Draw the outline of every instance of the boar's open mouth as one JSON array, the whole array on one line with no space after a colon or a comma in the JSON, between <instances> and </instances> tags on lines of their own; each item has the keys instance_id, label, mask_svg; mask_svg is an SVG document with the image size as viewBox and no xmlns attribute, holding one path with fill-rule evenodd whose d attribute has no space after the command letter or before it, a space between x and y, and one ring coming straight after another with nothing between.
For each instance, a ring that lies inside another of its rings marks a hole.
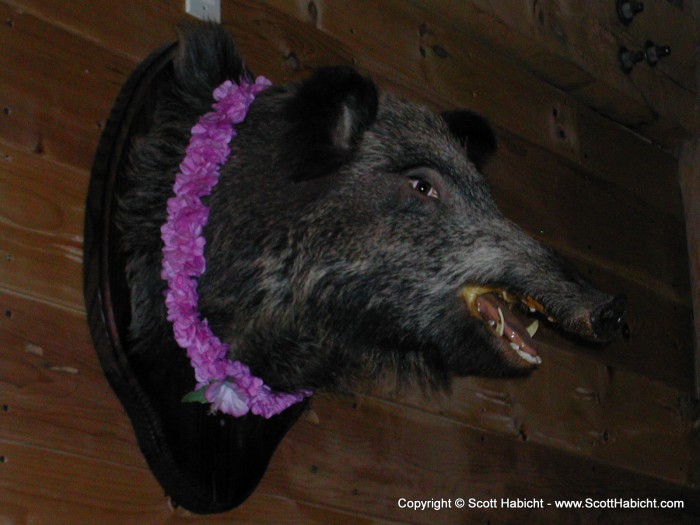
<instances>
[{"instance_id":1,"label":"boar's open mouth","mask_svg":"<svg viewBox=\"0 0 700 525\"><path fill-rule=\"evenodd\" d=\"M461 296L472 316L483 321L491 333L498 339L505 358L512 364L519 367L533 367L540 364L541 360L534 337L539 325L538 320L525 321L514 311L521 306L527 311L532 313L539 312L551 318L545 311L545 307L537 301L529 297L519 297L505 290L478 286L466 286L461 289Z\"/></svg>"}]
</instances>

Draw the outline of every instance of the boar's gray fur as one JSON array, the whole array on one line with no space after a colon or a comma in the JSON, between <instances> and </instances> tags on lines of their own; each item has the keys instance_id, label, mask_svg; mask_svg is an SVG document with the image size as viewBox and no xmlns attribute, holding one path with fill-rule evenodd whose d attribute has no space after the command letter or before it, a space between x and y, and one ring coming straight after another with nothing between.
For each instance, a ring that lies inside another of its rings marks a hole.
<instances>
[{"instance_id":1,"label":"boar's gray fur","mask_svg":"<svg viewBox=\"0 0 700 525\"><path fill-rule=\"evenodd\" d=\"M318 391L348 388L355 380L390 372L425 385L447 386L452 375L512 376L527 373L532 367L517 365L483 321L469 315L459 290L468 283L489 286L536 299L565 329L594 340L608 340L619 324L621 303L594 289L549 249L529 238L499 213L480 169L495 149L495 139L485 119L462 109L441 115L387 93L379 93L373 82L347 67L320 68L303 84L270 88L258 96L232 143L232 154L211 197L206 251L207 271L199 281L200 308L219 338L231 344L233 357L246 363L274 389L286 391L308 388ZM225 79L251 78L229 36L219 27L206 25L185 33L170 83L162 85L152 130L131 151L127 188L120 201L119 220L133 304L131 331L133 349L145 362L164 363L180 350L174 343L163 300L164 282L159 278L162 245L159 231L177 170L196 119L211 109L211 91Z\"/></svg>"}]
</instances>

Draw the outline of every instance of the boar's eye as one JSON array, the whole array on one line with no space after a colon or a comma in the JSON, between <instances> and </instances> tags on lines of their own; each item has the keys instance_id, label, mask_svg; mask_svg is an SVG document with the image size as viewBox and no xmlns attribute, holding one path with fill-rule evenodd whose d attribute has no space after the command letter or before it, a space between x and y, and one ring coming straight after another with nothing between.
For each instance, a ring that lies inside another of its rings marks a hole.
<instances>
[{"instance_id":1,"label":"boar's eye","mask_svg":"<svg viewBox=\"0 0 700 525\"><path fill-rule=\"evenodd\" d=\"M430 183L422 179L417 178L413 178L409 180L412 188L423 195L437 199L439 198L438 192L436 191Z\"/></svg>"}]
</instances>

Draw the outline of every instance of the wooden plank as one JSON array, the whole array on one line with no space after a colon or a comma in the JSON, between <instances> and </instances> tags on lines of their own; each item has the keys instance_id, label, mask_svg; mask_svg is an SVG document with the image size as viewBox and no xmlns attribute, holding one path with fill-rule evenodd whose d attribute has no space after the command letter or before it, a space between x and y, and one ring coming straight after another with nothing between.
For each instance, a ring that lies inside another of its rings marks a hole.
<instances>
[{"instance_id":1,"label":"wooden plank","mask_svg":"<svg viewBox=\"0 0 700 525\"><path fill-rule=\"evenodd\" d=\"M7 22L0 24L0 69L13 81L0 83L0 139L56 161L89 170L103 123L107 117L113 101L126 77L134 65L132 61L88 43L52 25L20 12L0 2L0 19Z\"/></svg>"},{"instance_id":2,"label":"wooden plank","mask_svg":"<svg viewBox=\"0 0 700 525\"><path fill-rule=\"evenodd\" d=\"M644 13L625 29L620 25L617 17L608 6L599 4L594 7L599 14L604 29L612 30L621 43L626 43L629 48L642 49L650 39L657 44L671 47L671 54L660 61L655 68L658 73L650 81L658 81L659 76L664 76L690 92L697 93L696 75L697 67L695 55L699 34L693 17L676 8L667 0L652 0L645 3ZM647 85L637 84L642 91Z\"/></svg>"},{"instance_id":3,"label":"wooden plank","mask_svg":"<svg viewBox=\"0 0 700 525\"><path fill-rule=\"evenodd\" d=\"M200 521L234 519L275 521L276 511L284 510L284 523L352 522L369 523L379 521L342 516L345 511L405 522L430 523L434 515L398 509L398 498L422 499L439 498L542 498L546 500L592 497L600 500L613 497L680 499L697 509L698 495L690 491L598 464L592 467L589 463L527 443L470 430L446 419L366 398L347 400L319 398L313 405L319 424L301 421L282 444L258 492L238 511ZM4 459L0 466L0 516L17 523L130 523L131 518L158 524L171 516L159 488L145 470L0 440L0 453ZM592 519L596 512L539 510L477 511L450 509L440 513L440 523L460 523L470 519L501 519L506 523L534 522L543 520ZM678 512L644 513L643 517L666 522L693 522ZM614 512L615 523L625 523L641 513ZM312 509L316 504L333 501L337 511ZM436 448L431 438L440 434L442 444ZM299 502L310 502L311 514L298 510L308 505Z\"/></svg>"},{"instance_id":4,"label":"wooden plank","mask_svg":"<svg viewBox=\"0 0 700 525\"><path fill-rule=\"evenodd\" d=\"M460 424L519 439L524 427L530 441L680 484L688 484L692 474L688 468L691 461L690 432L694 419L680 409L683 392L624 370L614 369L581 354L553 347L546 334L541 340L544 365L525 381L470 379L456 380L453 395L432 399L424 398L420 391L411 388L397 397L381 386L374 389L374 394L395 403L406 403L425 412L447 416ZM0 438L36 447L53 449L94 459L110 458L112 462L137 467L142 464L127 418L103 377L88 335L84 315L66 311L13 294L2 292L0 298L0 381L0 404L9 408L1 413Z\"/></svg>"},{"instance_id":5,"label":"wooden plank","mask_svg":"<svg viewBox=\"0 0 700 525\"><path fill-rule=\"evenodd\" d=\"M540 345L543 365L527 379L506 381L481 378L455 379L452 395L439 395L428 399L415 389L393 394L390 385L376 388L373 395L445 416L482 431L488 431L585 457L610 466L623 467L629 471L693 487L697 476L695 465L697 458L693 443L693 424L697 417L689 408L695 406L689 395L624 370L606 366L553 347L543 340Z\"/></svg>"},{"instance_id":6,"label":"wooden plank","mask_svg":"<svg viewBox=\"0 0 700 525\"><path fill-rule=\"evenodd\" d=\"M487 171L500 206L513 220L566 253L583 260L593 261L599 266L653 288L666 296L687 302L688 280L688 266L683 222L677 218L648 207L623 187L588 177L572 163L565 163L515 137L501 134L501 153L496 155L491 166Z\"/></svg>"},{"instance_id":7,"label":"wooden plank","mask_svg":"<svg viewBox=\"0 0 700 525\"><path fill-rule=\"evenodd\" d=\"M579 115L579 132L577 136L581 150L581 166L588 173L618 186L628 193L637 196L642 202L658 211L684 221L684 216L680 188L678 184L678 162L675 157L650 144L640 141L639 137L596 113L591 111L582 111Z\"/></svg>"},{"instance_id":8,"label":"wooden plank","mask_svg":"<svg viewBox=\"0 0 700 525\"><path fill-rule=\"evenodd\" d=\"M83 309L82 286L82 252L84 204L88 183L88 176L84 171L47 161L43 155L30 153L5 144L0 139L0 282L6 288L31 294L43 300L51 301L62 306L79 310Z\"/></svg>"},{"instance_id":9,"label":"wooden plank","mask_svg":"<svg viewBox=\"0 0 700 525\"><path fill-rule=\"evenodd\" d=\"M397 503L400 497L423 499L446 497L455 500L455 494L483 500L502 497L577 498L588 492L598 499L613 497L682 499L687 506L695 505L696 496L673 487L606 469L573 464L565 472L549 463L546 479L535 481L539 462L552 457L537 458L528 445L514 445L529 451L525 459L512 464L513 446L493 465L493 449L500 445L497 438L487 435L466 435L457 440L477 453L467 454L458 460L427 444L421 434L411 434L404 444L395 442L400 427L387 428L394 418L372 406L371 401L357 404L353 410L333 402L322 410L322 425L298 424L293 431L294 437L285 441L260 489L240 508L222 515L194 517L181 510L171 510L158 487L146 471L15 444L0 440L0 449L5 460L0 467L0 516L9 523L63 524L84 523L181 523L195 521L203 523L387 523L387 519L396 519L403 523L497 519L499 523L547 522L574 523L600 515L595 511L511 510L478 511L450 508L438 512L417 512L399 509ZM691 516L677 511L618 511L609 516L616 523L632 523L641 516L657 523L693 523ZM313 446L313 437L333 431L334 425L347 426L351 423L356 430L345 437L342 433L334 440L321 439L318 447ZM359 468L332 460L354 452L361 458ZM447 441L455 441L451 426L437 418L429 428L447 431ZM371 452L373 438L390 450L385 456ZM298 499L268 495L268 490L299 493ZM312 503L318 500L339 502L334 510ZM471 471L477 483L463 484L464 471ZM380 425L366 425L376 415L382 417ZM368 513L384 514L386 519L364 517ZM384 482L393 473L397 474L398 483ZM300 498L306 494L313 500L307 504ZM578 474L582 478L571 483L572 476ZM347 416L345 424L336 416Z\"/></svg>"},{"instance_id":10,"label":"wooden plank","mask_svg":"<svg viewBox=\"0 0 700 525\"><path fill-rule=\"evenodd\" d=\"M442 25L435 16L418 8L416 4L389 0L379 3L336 2L330 3L315 2L318 14L315 19L310 19L307 8L276 0L266 1L268 9L259 8L256 17L274 17L273 8L307 22L306 34L314 27L330 36L337 44L350 52L359 66L373 74L430 94L456 106L469 107L487 114L493 123L565 157L578 157L575 144L560 140L551 124L552 104L567 105L565 96L523 71L517 70L512 64L460 33ZM237 28L239 21L232 16L231 25Z\"/></svg>"},{"instance_id":11,"label":"wooden plank","mask_svg":"<svg viewBox=\"0 0 700 525\"><path fill-rule=\"evenodd\" d=\"M406 74L413 84L424 91L429 87L421 70L421 63L448 62L450 71L465 67L447 57L438 60L428 45L425 57L420 56L420 35L417 31L423 22L443 23L441 18L421 18L422 11L403 3L395 4L390 2L368 5L334 3L326 7L320 2L272 3L273 9L249 2L230 1L224 3L224 17L254 68L279 82L296 79L311 67L336 63L368 62L364 54L368 50L387 66L372 64L390 78L405 80ZM456 30L442 29L443 40L496 64L488 68L481 63L471 64L463 76L487 76L485 94L471 91L457 95L454 99L433 94L424 97L442 105L468 106L483 112L502 127L550 150L574 156L588 171L609 177L644 181L626 186L633 193L641 192L663 210L683 216L675 180L675 162L630 134L582 107L572 106L568 98L514 67L512 63L473 42ZM171 38L171 25L178 21L178 10L171 6L144 6L148 11L158 9L157 23L151 23L147 31L142 30L143 18L131 16L128 6L115 9L114 5L102 2L91 2L77 13L62 4L37 0L12 1L22 9L120 53L125 52L136 59L141 59L157 46ZM489 91L504 92L502 110L488 100ZM524 120L519 107L536 107ZM503 79L512 79L517 84L525 84L524 89L514 89ZM437 38L427 23L424 38ZM326 38L309 28L311 24L333 38ZM384 9L389 15L374 22ZM372 45L379 37L395 35ZM559 137L560 127L565 133L565 140ZM99 50L92 50L91 55L99 57ZM649 188L647 180L659 183ZM534 99L538 92L547 96ZM250 35L252 26L259 30Z\"/></svg>"},{"instance_id":12,"label":"wooden plank","mask_svg":"<svg viewBox=\"0 0 700 525\"><path fill-rule=\"evenodd\" d=\"M690 17L661 0L645 1L645 11L627 28L618 21L613 2L578 0L549 0L516 4L494 0L443 3L432 0L420 0L426 10L441 16L442 21L513 58L553 85L569 93L578 100L653 139L670 146L679 138L694 135L698 123L694 100L696 90L694 48L697 38L695 25ZM618 49L624 45L631 49L642 49L648 39L672 47L672 53L655 68L642 64L627 76L619 70Z\"/></svg>"},{"instance_id":13,"label":"wooden plank","mask_svg":"<svg viewBox=\"0 0 700 525\"><path fill-rule=\"evenodd\" d=\"M685 206L687 241L690 264L691 287L694 312L695 356L694 368L695 372L695 394L700 399L700 137L684 145L681 156L679 175Z\"/></svg>"},{"instance_id":14,"label":"wooden plank","mask_svg":"<svg viewBox=\"0 0 700 525\"><path fill-rule=\"evenodd\" d=\"M117 4L105 1L89 2L77 9L71 3L40 0L1 0L16 13L10 17L16 26L18 19L23 21L22 14L28 14L38 18L44 22L56 26L77 36L79 40L86 40L133 62L140 61L157 48L168 42L176 39L175 26L195 20L185 13L184 6L177 2L150 1L142 2L125 2Z\"/></svg>"},{"instance_id":15,"label":"wooden plank","mask_svg":"<svg viewBox=\"0 0 700 525\"><path fill-rule=\"evenodd\" d=\"M10 524L27 523L116 523L133 513L133 509L145 515L166 511L162 495L146 470L124 467L114 463L90 461L85 458L32 447L25 447L0 439L0 449L5 460L0 468L0 516ZM126 516L120 514L126 509Z\"/></svg>"},{"instance_id":16,"label":"wooden plank","mask_svg":"<svg viewBox=\"0 0 700 525\"><path fill-rule=\"evenodd\" d=\"M686 507L697 507L697 492L666 484L622 470L618 470L548 449L532 443L473 431L448 419L365 397L332 400L320 397L313 402L320 423L316 426L303 423L294 427L280 449L261 488L286 492L292 498L319 498L334 502L340 508L360 508L373 515L430 524L438 520L453 523L474 523L494 520L499 523L579 523L593 521L596 512L557 511L553 508L511 510L445 509L444 514L396 509L398 499L463 498L540 498L548 502L559 499L631 497L684 498ZM659 518L661 523L676 519L691 522L689 517L671 513L663 515L637 513L636 518ZM616 512L609 518L620 524L630 518L623 512ZM354 458L349 462L337 461L346 455Z\"/></svg>"},{"instance_id":17,"label":"wooden plank","mask_svg":"<svg viewBox=\"0 0 700 525\"><path fill-rule=\"evenodd\" d=\"M301 39L292 34L288 42L284 42L278 37L263 42L263 45L257 45L249 55L256 56L260 54L269 56L273 54L277 58L272 68L278 76L289 77L295 77L299 76L287 64L296 62L286 57L290 53L289 44L299 44ZM640 147L634 148L629 139L630 135L622 132L618 132L606 140L597 141L602 145L623 143L628 145L623 152L634 159L639 158L635 168L649 166L641 175L653 173L657 182L660 175L664 177L668 174L675 177L675 169L671 166L665 166L652 149L652 157L657 157L650 162L642 152ZM612 150L605 150L596 155L588 151L583 151L583 158L600 161L596 164L596 169L603 169L610 166L610 160L621 156L622 152L618 148L617 155L612 154ZM268 24L268 29L272 28L269 21L250 19L245 10L255 9L246 4L236 5L237 19L241 20L241 33L249 32L250 21L254 24ZM92 9L102 9L103 12L82 13L89 19L110 20L125 14L121 9L107 11L104 3L94 3ZM59 17L61 24L66 25L71 22L65 7L49 5L37 12L43 17L50 19L54 16ZM96 29L91 28L89 35L92 40L114 44L116 37L100 24ZM351 51L334 53L329 50L322 50L321 56L328 55L322 63L331 63L337 61L350 61ZM311 42L303 46L313 54L319 55L319 48L327 47L329 48L334 45L311 38ZM587 128L597 130L588 134L590 146L595 146L590 138L598 135L599 129L603 123L599 118ZM559 114L559 120L564 120L566 111L557 109L554 104L549 104L545 112L548 116L548 120L552 118L551 112L556 110ZM677 191L674 191L675 199L669 199L674 205L670 207L671 213L680 213L680 202ZM40 2L27 1L22 3L27 5L30 10L37 11ZM142 53L147 53L147 44L143 44L140 40L134 44ZM633 184L629 190L637 193L641 187L646 189L646 185ZM626 173L634 174L634 177L639 178L639 169L628 169ZM83 30L80 26L73 22L72 30L77 32ZM659 194L657 185L649 194L654 195ZM657 205L662 208L669 209L664 201ZM670 191L677 190L676 186L670 185ZM554 124L547 122L547 128L552 128ZM275 16L274 14L266 13L262 16ZM284 31L289 33L290 28L284 27ZM618 173L620 169L616 169L610 173ZM297 49L295 55L299 58L300 54ZM175 15L170 13L169 17L174 19ZM271 51L270 47L278 48ZM644 144L644 149L650 149ZM151 37L148 42L156 38ZM565 122L560 125L566 127ZM661 197L666 196L662 192ZM616 164L615 168L620 168ZM256 37L252 37L249 41ZM305 67L309 67L308 63Z\"/></svg>"},{"instance_id":18,"label":"wooden plank","mask_svg":"<svg viewBox=\"0 0 700 525\"><path fill-rule=\"evenodd\" d=\"M61 309L20 296L2 291L0 296L0 402L5 408L1 413L0 438L41 447L55 449L96 459L109 458L111 462L143 468L144 462L136 446L131 425L119 402L104 377L91 342L84 313Z\"/></svg>"},{"instance_id":19,"label":"wooden plank","mask_svg":"<svg viewBox=\"0 0 700 525\"><path fill-rule=\"evenodd\" d=\"M398 499L454 499L529 498L547 501L620 498L682 500L687 511L613 511L608 518L615 523L633 523L632 519L649 519L656 523L693 523L688 511L697 512L700 499L697 492L563 454L529 443L474 431L446 419L368 398L316 400L314 406L319 423L300 421L281 445L259 489L241 508L218 516L194 518L179 510L173 513L157 484L146 470L20 444L0 439L0 516L10 523L64 524L83 523L178 523L195 519L203 523L385 523L388 519L403 523L464 522L495 519L500 523L581 523L600 515L598 511L584 510L528 509L483 510L447 508L439 512L418 512L398 508ZM435 447L431 437L440 435L441 446Z\"/></svg>"},{"instance_id":20,"label":"wooden plank","mask_svg":"<svg viewBox=\"0 0 700 525\"><path fill-rule=\"evenodd\" d=\"M230 512L208 516L196 516L180 508L173 508L148 470L128 467L106 461L98 461L55 451L24 446L0 439L0 453L5 460L0 466L0 522L10 525L29 523L36 525L74 525L78 523L88 525L166 524L173 525L189 523L210 524L247 524L258 525L278 523L297 525L324 523L332 524L387 525L392 522L355 513L340 512L327 506L306 503L257 491L241 506Z\"/></svg>"}]
</instances>

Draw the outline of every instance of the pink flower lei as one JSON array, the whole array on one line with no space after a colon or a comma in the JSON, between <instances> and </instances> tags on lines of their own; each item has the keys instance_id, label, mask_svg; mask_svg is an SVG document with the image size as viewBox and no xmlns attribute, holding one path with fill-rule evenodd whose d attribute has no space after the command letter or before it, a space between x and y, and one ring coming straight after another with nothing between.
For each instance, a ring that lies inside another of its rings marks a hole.
<instances>
[{"instance_id":1,"label":"pink flower lei","mask_svg":"<svg viewBox=\"0 0 700 525\"><path fill-rule=\"evenodd\" d=\"M205 240L203 230L208 221L209 210L200 199L209 195L218 181L221 167L230 155L229 143L236 134L234 127L245 119L249 107L257 94L272 84L265 77L258 77L252 85L244 80L237 84L228 80L213 91L213 111L202 116L191 131L191 139L174 184L174 196L167 201L167 221L161 228L161 236L164 243L161 277L168 282L165 297L168 320L172 322L176 343L187 351L193 367L197 384L196 391L184 397L184 401L210 402L212 412L218 411L238 417L250 412L268 418L311 395L310 391L284 393L272 391L260 378L253 376L246 364L228 359L229 346L214 335L205 319L201 319L198 308L197 278L204 273L206 266L204 255Z\"/></svg>"}]
</instances>

